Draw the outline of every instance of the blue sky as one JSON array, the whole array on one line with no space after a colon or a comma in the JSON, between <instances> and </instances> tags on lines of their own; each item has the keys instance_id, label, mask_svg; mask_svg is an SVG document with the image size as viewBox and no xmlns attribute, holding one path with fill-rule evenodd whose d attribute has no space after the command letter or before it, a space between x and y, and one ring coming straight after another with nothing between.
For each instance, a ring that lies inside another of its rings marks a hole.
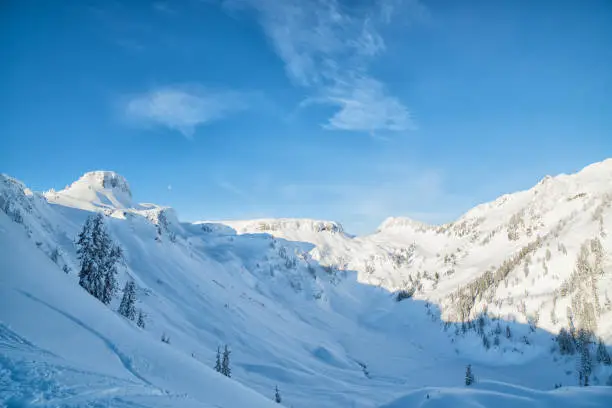
<instances>
[{"instance_id":1,"label":"blue sky","mask_svg":"<svg viewBox=\"0 0 612 408\"><path fill-rule=\"evenodd\" d=\"M354 233L371 232L386 216L407 216L429 222L448 222L474 205L505 193L530 187L547 174L569 173L612 155L612 4L608 0L576 1L526 1L304 0L66 1L51 2L23 0L5 3L0 14L1 125L0 169L37 190L60 189L86 171L104 169L117 171L130 181L136 200L174 206L186 220L267 217L307 217L338 220Z\"/></svg>"}]
</instances>

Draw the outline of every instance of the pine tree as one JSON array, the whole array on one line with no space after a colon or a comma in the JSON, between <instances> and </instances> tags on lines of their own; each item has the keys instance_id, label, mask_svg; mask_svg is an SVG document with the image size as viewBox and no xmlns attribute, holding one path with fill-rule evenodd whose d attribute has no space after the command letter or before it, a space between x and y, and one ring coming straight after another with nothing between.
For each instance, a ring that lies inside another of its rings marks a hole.
<instances>
[{"instance_id":1,"label":"pine tree","mask_svg":"<svg viewBox=\"0 0 612 408\"><path fill-rule=\"evenodd\" d=\"M135 306L136 298L135 283L131 280L126 282L123 292L123 296L119 307L118 312L125 317L133 321L136 317L136 311Z\"/></svg>"},{"instance_id":2,"label":"pine tree","mask_svg":"<svg viewBox=\"0 0 612 408\"><path fill-rule=\"evenodd\" d=\"M216 371L221 373L222 371L221 358L220 347L218 347L217 350L216 358L215 369Z\"/></svg>"},{"instance_id":3,"label":"pine tree","mask_svg":"<svg viewBox=\"0 0 612 408\"><path fill-rule=\"evenodd\" d=\"M117 263L122 259L123 255L121 248L111 243L109 237L109 241L110 250L103 263L104 267L104 287L101 301L106 304L110 303L117 289L116 277L117 271Z\"/></svg>"},{"instance_id":4,"label":"pine tree","mask_svg":"<svg viewBox=\"0 0 612 408\"><path fill-rule=\"evenodd\" d=\"M281 403L282 401L277 385L275 388L275 399L274 399L276 403Z\"/></svg>"},{"instance_id":5,"label":"pine tree","mask_svg":"<svg viewBox=\"0 0 612 408\"><path fill-rule=\"evenodd\" d=\"M484 348L488 350L490 347L490 342L488 337L483 331L482 338L482 343Z\"/></svg>"},{"instance_id":6,"label":"pine tree","mask_svg":"<svg viewBox=\"0 0 612 408\"><path fill-rule=\"evenodd\" d=\"M145 328L145 323L144 314L142 310L139 310L137 322L137 326L143 329Z\"/></svg>"},{"instance_id":7,"label":"pine tree","mask_svg":"<svg viewBox=\"0 0 612 408\"><path fill-rule=\"evenodd\" d=\"M221 373L227 377L231 377L231 372L229 356L231 352L226 344L223 353L222 364Z\"/></svg>"},{"instance_id":8,"label":"pine tree","mask_svg":"<svg viewBox=\"0 0 612 408\"><path fill-rule=\"evenodd\" d=\"M606 347L601 338L598 339L597 354L597 361L605 365L611 365L612 361Z\"/></svg>"},{"instance_id":9,"label":"pine tree","mask_svg":"<svg viewBox=\"0 0 612 408\"><path fill-rule=\"evenodd\" d=\"M577 347L580 353L578 362L577 360L579 379L579 385L584 386L589 386L589 377L591 373L592 369L592 365L589 347L589 339L587 333L586 335L581 329L578 338L578 343Z\"/></svg>"},{"instance_id":10,"label":"pine tree","mask_svg":"<svg viewBox=\"0 0 612 408\"><path fill-rule=\"evenodd\" d=\"M77 247L77 257L81 263L81 268L79 272L79 284L89 293L99 299L101 298L103 279L102 273L97 262L97 252L93 240L93 228L94 220L101 216L99 213L95 215L88 217L79 235L76 243Z\"/></svg>"},{"instance_id":11,"label":"pine tree","mask_svg":"<svg viewBox=\"0 0 612 408\"><path fill-rule=\"evenodd\" d=\"M569 332L564 328L562 328L559 333L556 337L556 340L558 344L559 350L561 354L573 354L575 350L574 347L574 341Z\"/></svg>"},{"instance_id":12,"label":"pine tree","mask_svg":"<svg viewBox=\"0 0 612 408\"><path fill-rule=\"evenodd\" d=\"M466 369L465 380L465 385L468 386L472 385L475 381L475 379L471 369L471 365L468 365Z\"/></svg>"},{"instance_id":13,"label":"pine tree","mask_svg":"<svg viewBox=\"0 0 612 408\"><path fill-rule=\"evenodd\" d=\"M105 228L103 214L97 213L87 218L85 223L76 243L77 247L77 256L81 263L81 268L79 272L79 284L89 293L101 301L105 304L109 304L116 290L116 265L122 258L122 249L114 244Z\"/></svg>"}]
</instances>

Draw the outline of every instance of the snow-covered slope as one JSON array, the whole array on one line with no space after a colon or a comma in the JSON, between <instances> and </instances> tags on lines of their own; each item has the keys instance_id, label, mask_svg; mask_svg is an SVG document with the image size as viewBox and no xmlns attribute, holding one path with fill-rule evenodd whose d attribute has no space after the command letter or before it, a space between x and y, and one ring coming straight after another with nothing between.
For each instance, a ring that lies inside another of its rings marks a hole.
<instances>
[{"instance_id":1,"label":"snow-covered slope","mask_svg":"<svg viewBox=\"0 0 612 408\"><path fill-rule=\"evenodd\" d=\"M341 233L321 231L303 225L326 225L322 222L293 220L244 222L226 222L240 232L265 231L275 236L310 242L316 246L311 252L314 259L335 269L357 271L361 282L382 286L390 290L416 289L415 297L435 302L441 306L446 319L456 321L470 319L485 311L490 314L526 323L530 321L554 333L568 325L568 318L587 320L596 333L612 343L612 235L612 159L591 165L574 175L547 176L531 190L505 195L490 203L479 205L452 223L439 226L428 225L406 218L390 218L384 221L374 235L353 238ZM575 269L583 260L588 264L586 275ZM589 284L578 284L585 279Z\"/></svg>"},{"instance_id":2,"label":"snow-covered slope","mask_svg":"<svg viewBox=\"0 0 612 408\"><path fill-rule=\"evenodd\" d=\"M0 400L10 407L49 406L103 406L126 407L165 406L198 407L239 406L270 407L274 404L268 399L237 382L219 375L201 362L147 334L99 302L75 285L70 276L58 271L52 260L39 251L33 251L26 234L17 224L8 222L5 214L0 212L0 243L3 273L0 277L0 394ZM44 274L55 274L51 278Z\"/></svg>"},{"instance_id":3,"label":"snow-covered slope","mask_svg":"<svg viewBox=\"0 0 612 408\"><path fill-rule=\"evenodd\" d=\"M567 315L566 304L583 314L592 304L597 333L610 344L610 312L605 300L610 284L610 189L612 161L608 160L574 175L546 179L531 190L511 195L472 210L455 223L435 227L404 219L388 219L375 235L353 238L334 222L288 219L217 223L181 223L172 209L148 204L134 205L126 180L112 172L90 172L65 190L38 194L8 176L0 176L0 400L12 406L267 406L277 385L287 407L371 407L393 402L391 406L441 406L465 394L465 406L494 404L519 398L529 406L547 406L562 400L569 406L605 406L612 398L612 388L591 387L589 391L566 388L548 392L555 384L576 385L576 355L559 355L551 340ZM108 307L88 295L78 284L79 265L74 242L88 215L102 211L112 239L125 250L125 263L120 267L119 286L129 279L137 284L138 307L147 314L144 330L117 314L120 293ZM464 315L465 325L447 323L458 319L457 311L467 308L462 296L492 266L498 268L527 246L531 260L527 277L524 271L525 256L505 269L503 279L478 288L468 315L474 318L485 303L490 315L474 323ZM227 344L231 348L232 380L212 371L217 347ZM604 385L612 374L612 368L594 361L591 385ZM480 385L472 390L463 388L465 366L471 363ZM397 303L394 289L417 289L413 299ZM583 254L580 273L572 275L582 243L589 243ZM533 309L541 311L538 325L522 323ZM486 380L502 382L503 391L485 392ZM545 323L550 311L555 309L561 324ZM525 300L526 312L514 310L519 301ZM162 335L170 337L170 345L160 341ZM490 339L490 347L483 347L483 337Z\"/></svg>"}]
</instances>

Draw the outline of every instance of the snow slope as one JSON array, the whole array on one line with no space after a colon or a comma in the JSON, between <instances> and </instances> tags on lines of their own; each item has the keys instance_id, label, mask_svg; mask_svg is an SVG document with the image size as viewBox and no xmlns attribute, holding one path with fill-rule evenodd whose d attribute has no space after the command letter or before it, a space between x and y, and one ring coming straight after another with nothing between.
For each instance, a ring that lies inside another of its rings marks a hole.
<instances>
[{"instance_id":1,"label":"snow slope","mask_svg":"<svg viewBox=\"0 0 612 408\"><path fill-rule=\"evenodd\" d=\"M0 279L0 367L0 397L9 407L46 406L77 406L97 404L116 407L179 406L235 407L240 406L269 407L273 402L241 384L219 375L202 363L151 337L80 289L68 275L58 272L52 261L41 252L33 250L25 232L14 223L8 222L6 214L0 213L0 246L2 250L2 275ZM55 274L50 279L43 274Z\"/></svg>"},{"instance_id":2,"label":"snow slope","mask_svg":"<svg viewBox=\"0 0 612 408\"><path fill-rule=\"evenodd\" d=\"M277 385L287 407L368 407L416 402L430 386L449 401L458 393L466 396L464 406L485 405L529 392L531 406L547 406L564 390L576 406L605 406L612 398L612 387L591 387L588 391L569 388L548 392L555 384L576 385L575 357L551 352L553 324L525 325L521 314L501 303L498 319L486 319L487 329L493 331L498 323L512 331L510 339L502 335L499 344L485 350L476 332L459 333L459 326L446 324L442 319L453 319L456 306L452 295L482 275L484 265L498 265L536 237L556 230L559 220L567 219L556 237L553 233L534 252L529 276L525 278L522 264L508 276L519 278L511 299L534 287L528 279L545 273L537 259L547 245L565 244L566 256L556 252L547 261L551 271L537 280L545 290L529 306L542 307L542 321L556 289L572 274L574 259L583 241L598 236L605 254L596 286L602 308L596 331L609 341L609 310L605 308L605 294L610 288L610 239L600 233L610 229L610 159L575 175L549 179L530 190L478 207L453 224L437 227L402 219L387 220L376 235L352 238L335 222L291 219L217 223L181 223L172 209L148 204L133 204L127 181L112 172L90 172L65 190L38 194L8 176L0 176L0 400L15 406L267 406ZM138 306L148 315L144 331L116 314L119 298L108 308L88 295L78 284L75 238L91 211L104 212L111 236L125 251L125 264L120 268L119 287L129 278L137 282ZM481 399L482 388L466 389L462 386L466 364L472 364L478 379L510 383L492 399ZM226 343L232 350L232 380L212 372L216 349ZM391 290L407 286L410 275L418 289L414 299L397 303ZM591 383L603 385L612 374L612 367L596 366ZM564 306L582 289L574 287L555 303ZM159 341L163 333L171 338L170 345ZM512 216L521 213L524 223ZM490 311L498 305L487 301ZM432 276L439 271L438 283Z\"/></svg>"},{"instance_id":3,"label":"snow slope","mask_svg":"<svg viewBox=\"0 0 612 408\"><path fill-rule=\"evenodd\" d=\"M565 408L593 406L605 406L610 404L610 393L604 388L592 389L562 388L551 391L538 391L497 382L484 382L469 389L463 388L425 388L416 390L380 408L436 408L461 407L478 408L482 407L511 408L531 406L536 406L542 408Z\"/></svg>"},{"instance_id":4,"label":"snow slope","mask_svg":"<svg viewBox=\"0 0 612 408\"><path fill-rule=\"evenodd\" d=\"M311 243L316 246L311 252L313 258L335 269L359 271L359 281L393 290L416 288L416 297L434 302L442 307L446 319L456 321L475 317L485 309L491 314L525 323L536 320L538 326L554 332L568 325L568 306L577 321L581 306L575 302L581 288L571 282L582 245L588 246L591 263L596 272L593 287L586 288L591 305L596 312L595 333L612 343L612 234L612 159L591 165L574 175L548 176L530 190L505 195L490 203L479 205L451 224L432 226L405 218L388 218L373 235L354 238L346 235L337 223L309 220L264 220L223 222L241 233L266 232L278 237ZM471 283L479 284L478 279L487 280L486 272L499 272L499 282L483 282L474 302L460 305ZM328 231L321 231L321 224L335 226ZM601 249L597 255L595 246Z\"/></svg>"}]
</instances>

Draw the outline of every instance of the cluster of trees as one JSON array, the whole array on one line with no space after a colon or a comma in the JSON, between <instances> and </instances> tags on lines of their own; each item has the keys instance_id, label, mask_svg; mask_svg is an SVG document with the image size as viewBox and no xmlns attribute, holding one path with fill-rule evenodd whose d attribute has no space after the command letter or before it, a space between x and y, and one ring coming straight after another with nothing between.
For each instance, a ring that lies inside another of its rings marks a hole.
<instances>
[{"instance_id":1,"label":"cluster of trees","mask_svg":"<svg viewBox=\"0 0 612 408\"><path fill-rule=\"evenodd\" d=\"M231 352L227 344L226 344L222 352L220 347L217 348L216 360L214 370L229 378L231 378L230 356ZM275 390L274 401L277 403L281 403L282 399L278 388L276 385Z\"/></svg>"},{"instance_id":2,"label":"cluster of trees","mask_svg":"<svg viewBox=\"0 0 612 408\"><path fill-rule=\"evenodd\" d=\"M412 243L408 248L400 248L393 252L389 253L388 257L391 262L396 269L404 266L410 266L416 249L416 244Z\"/></svg>"},{"instance_id":3,"label":"cluster of trees","mask_svg":"<svg viewBox=\"0 0 612 408\"><path fill-rule=\"evenodd\" d=\"M596 347L593 333L586 329L582 328L575 330L572 319L570 319L570 329L562 328L556 337L559 352L564 355L577 355L576 364L576 369L580 386L589 386L589 379L594 367L594 363L602 364L608 366L612 365L612 360L606 346L601 338L598 339ZM595 361L593 361L593 352L595 355Z\"/></svg>"},{"instance_id":4,"label":"cluster of trees","mask_svg":"<svg viewBox=\"0 0 612 408\"><path fill-rule=\"evenodd\" d=\"M477 301L484 299L491 303L496 290L500 283L504 281L511 272L523 262L533 253L542 246L545 241L549 238L550 234L558 233L559 226L547 234L536 239L520 249L518 253L506 260L495 270L489 270L484 273L478 278L451 294L450 298L454 305L455 312L461 321L465 321L469 319Z\"/></svg>"},{"instance_id":5,"label":"cluster of trees","mask_svg":"<svg viewBox=\"0 0 612 408\"><path fill-rule=\"evenodd\" d=\"M222 355L219 346L217 349L216 362L214 367L216 371L226 376L227 377L231 377L230 356L231 351L229 350L228 345L225 345Z\"/></svg>"},{"instance_id":6,"label":"cluster of trees","mask_svg":"<svg viewBox=\"0 0 612 408\"><path fill-rule=\"evenodd\" d=\"M525 228L525 222L523 216L524 209L523 211L512 215L509 222L507 229L507 235L509 240L512 241L518 240L520 236L519 234L519 230L521 227Z\"/></svg>"},{"instance_id":7,"label":"cluster of trees","mask_svg":"<svg viewBox=\"0 0 612 408\"><path fill-rule=\"evenodd\" d=\"M79 283L86 291L106 305L110 304L117 290L117 267L123 260L123 252L120 246L116 245L111 238L105 225L104 217L100 212L88 217L77 239L77 256L80 262ZM136 284L131 280L126 282L123 292L123 296L118 311L122 315L131 320L137 320L137 326L145 328L145 318L142 310L136 310Z\"/></svg>"},{"instance_id":8,"label":"cluster of trees","mask_svg":"<svg viewBox=\"0 0 612 408\"><path fill-rule=\"evenodd\" d=\"M412 298L416 290L413 286L411 288L399 290L396 295L396 301L399 302L406 299Z\"/></svg>"},{"instance_id":9,"label":"cluster of trees","mask_svg":"<svg viewBox=\"0 0 612 408\"><path fill-rule=\"evenodd\" d=\"M455 328L455 335L465 334L469 331L473 331L481 337L483 348L488 349L492 346L499 346L501 342L501 336L504 335L508 339L512 339L512 332L508 324L506 325L504 330L497 317L494 317L490 320L486 310L474 320L454 324ZM491 327L493 321L497 321L494 327L490 330L486 330L487 327ZM446 322L444 327L445 331L449 329L450 323ZM529 342L524 340L527 344Z\"/></svg>"},{"instance_id":10,"label":"cluster of trees","mask_svg":"<svg viewBox=\"0 0 612 408\"><path fill-rule=\"evenodd\" d=\"M579 327L592 332L596 332L597 328L597 317L601 315L602 309L599 299L598 279L603 273L603 263L604 253L603 246L597 237L593 239L585 241L581 246L576 262L574 270L570 276L561 286L559 294L563 297L572 294L571 303L571 313L576 316Z\"/></svg>"},{"instance_id":11,"label":"cluster of trees","mask_svg":"<svg viewBox=\"0 0 612 408\"><path fill-rule=\"evenodd\" d=\"M131 280L127 281L123 290L123 296L119 307L118 312L125 317L131 320L137 320L137 326L143 328L145 327L145 321L144 314L142 310L137 311L135 306L137 298L136 295L136 287L135 283Z\"/></svg>"}]
</instances>

